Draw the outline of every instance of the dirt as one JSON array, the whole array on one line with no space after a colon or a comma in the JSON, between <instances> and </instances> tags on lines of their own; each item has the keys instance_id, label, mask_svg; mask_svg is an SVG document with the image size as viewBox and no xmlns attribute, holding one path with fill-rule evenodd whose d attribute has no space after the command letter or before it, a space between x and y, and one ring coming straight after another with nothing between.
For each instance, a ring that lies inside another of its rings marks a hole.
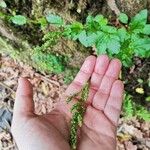
<instances>
[{"instance_id":1,"label":"dirt","mask_svg":"<svg viewBox=\"0 0 150 150\"><path fill-rule=\"evenodd\" d=\"M130 94L133 96L133 100L137 103L138 103L144 106L149 110L150 110L150 102L146 101L146 97L150 96L150 88L149 84L150 76L150 63L149 59L141 59L137 57L135 57L133 61L133 63L134 65L128 69L127 68L123 68L123 79L125 82L125 90ZM140 94L135 91L136 88L143 88L144 90L144 94ZM138 80L138 79L142 79L143 81L143 83L139 83Z\"/></svg>"}]
</instances>

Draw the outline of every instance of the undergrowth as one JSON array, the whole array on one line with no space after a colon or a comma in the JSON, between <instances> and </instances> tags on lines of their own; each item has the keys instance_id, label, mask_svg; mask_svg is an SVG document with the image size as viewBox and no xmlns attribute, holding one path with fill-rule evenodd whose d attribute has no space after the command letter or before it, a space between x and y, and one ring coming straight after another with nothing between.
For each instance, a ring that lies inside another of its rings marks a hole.
<instances>
[{"instance_id":1,"label":"undergrowth","mask_svg":"<svg viewBox=\"0 0 150 150\"><path fill-rule=\"evenodd\" d=\"M138 104L137 104L133 101L133 97L130 95L126 93L124 96L123 107L123 116L127 119L129 119L133 117L136 117L145 121L149 121L150 123L150 112L147 110L142 106Z\"/></svg>"}]
</instances>

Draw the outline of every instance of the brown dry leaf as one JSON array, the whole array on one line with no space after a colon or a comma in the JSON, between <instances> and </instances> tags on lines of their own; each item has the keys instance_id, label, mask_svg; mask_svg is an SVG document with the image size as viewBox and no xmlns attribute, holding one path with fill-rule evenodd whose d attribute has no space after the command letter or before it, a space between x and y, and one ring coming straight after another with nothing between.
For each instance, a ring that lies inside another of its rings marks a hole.
<instances>
[{"instance_id":1,"label":"brown dry leaf","mask_svg":"<svg viewBox=\"0 0 150 150\"><path fill-rule=\"evenodd\" d=\"M117 137L120 142L129 141L132 137L132 136L128 134L119 133L118 132Z\"/></svg>"},{"instance_id":2,"label":"brown dry leaf","mask_svg":"<svg viewBox=\"0 0 150 150\"><path fill-rule=\"evenodd\" d=\"M137 146L135 145L133 145L133 143L129 141L127 142L126 140L125 145L125 149L128 150L137 150Z\"/></svg>"},{"instance_id":3,"label":"brown dry leaf","mask_svg":"<svg viewBox=\"0 0 150 150\"><path fill-rule=\"evenodd\" d=\"M45 96L47 96L49 93L49 88L47 84L43 82L41 84L41 88Z\"/></svg>"}]
</instances>

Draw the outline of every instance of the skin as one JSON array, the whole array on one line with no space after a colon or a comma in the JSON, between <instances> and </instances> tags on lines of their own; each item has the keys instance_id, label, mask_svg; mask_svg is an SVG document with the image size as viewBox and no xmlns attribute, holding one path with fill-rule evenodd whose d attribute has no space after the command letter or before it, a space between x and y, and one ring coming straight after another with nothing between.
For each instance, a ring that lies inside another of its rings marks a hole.
<instances>
[{"instance_id":1,"label":"skin","mask_svg":"<svg viewBox=\"0 0 150 150\"><path fill-rule=\"evenodd\" d=\"M121 68L121 62L117 59L110 60L107 55L102 55L98 57L92 56L87 57L80 70L74 80L69 86L66 92L64 97L60 103L56 105L55 109L49 114L41 115L39 116L34 113L34 107L32 86L30 82L25 78L20 78L16 96L12 126L11 130L19 150L70 150L69 141L69 130L71 115L69 110L72 104L68 105L65 102L65 97L73 94L81 90L86 81L90 80L90 88L89 97L87 101L87 107L82 127L79 131L78 135L79 141L77 146L77 150L90 150L94 148L94 150L116 150L116 130L119 117L121 109L123 93L123 89L124 89L122 81L118 80L118 78Z\"/></svg>"}]
</instances>

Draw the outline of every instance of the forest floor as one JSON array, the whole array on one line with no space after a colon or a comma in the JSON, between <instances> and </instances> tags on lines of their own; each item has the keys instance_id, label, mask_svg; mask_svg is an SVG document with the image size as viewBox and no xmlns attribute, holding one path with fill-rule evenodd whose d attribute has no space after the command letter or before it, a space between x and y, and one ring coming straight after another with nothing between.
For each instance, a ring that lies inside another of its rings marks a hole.
<instances>
[{"instance_id":1,"label":"forest floor","mask_svg":"<svg viewBox=\"0 0 150 150\"><path fill-rule=\"evenodd\" d=\"M0 67L1 65L0 74L0 150L15 150L15 143L11 135L10 131L11 121L13 113L13 108L15 96L15 92L17 87L17 83L18 77L22 76L24 77L28 77L33 85L34 92L35 110L37 114L44 114L50 112L56 102L57 103L61 98L61 95L65 90L67 86L63 84L63 77L56 75L43 75L37 72L32 68L22 63L18 63L6 55L2 55L0 58ZM117 133L117 139L118 143L117 146L117 150L150 150L150 123L139 120L135 118L129 120L123 119L125 118L120 118Z\"/></svg>"}]
</instances>

